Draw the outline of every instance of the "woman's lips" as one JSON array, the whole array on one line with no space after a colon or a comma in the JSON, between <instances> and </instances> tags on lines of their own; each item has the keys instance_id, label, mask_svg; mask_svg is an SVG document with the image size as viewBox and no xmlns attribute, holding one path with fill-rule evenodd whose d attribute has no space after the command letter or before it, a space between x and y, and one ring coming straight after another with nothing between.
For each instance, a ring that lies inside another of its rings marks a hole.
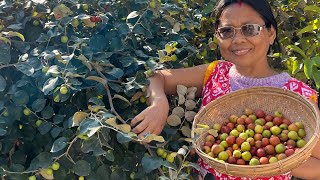
<instances>
[{"instance_id":1,"label":"woman's lips","mask_svg":"<svg viewBox=\"0 0 320 180\"><path fill-rule=\"evenodd\" d=\"M233 53L238 56L244 55L248 53L251 49L240 49L238 50L232 50Z\"/></svg>"}]
</instances>

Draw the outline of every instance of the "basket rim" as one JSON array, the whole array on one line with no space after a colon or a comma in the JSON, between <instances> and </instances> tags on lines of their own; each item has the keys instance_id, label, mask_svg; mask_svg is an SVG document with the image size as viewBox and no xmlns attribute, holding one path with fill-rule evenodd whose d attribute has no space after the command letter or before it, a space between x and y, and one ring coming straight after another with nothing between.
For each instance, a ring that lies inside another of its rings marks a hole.
<instances>
[{"instance_id":1,"label":"basket rim","mask_svg":"<svg viewBox=\"0 0 320 180\"><path fill-rule=\"evenodd\" d=\"M275 94L280 93L292 96L298 99L302 99L304 104L305 104L310 107L315 114L318 120L319 120L316 127L315 128L315 132L317 132L318 133L314 133L317 138L320 138L319 132L320 130L320 114L319 109L316 105L312 103L303 96L297 93L287 89L280 88L269 86L254 86L256 87L252 87L238 90L230 92L222 96L221 96L210 102L205 106L201 107L201 108L195 116L194 119L198 119L198 115L208 112L207 108L211 106L210 105L219 103L219 102L224 100L225 99L230 98L239 94L251 93L255 92L259 92L259 91L267 93L268 92L273 93L278 92ZM195 121L193 121L191 134L191 138L194 138L194 132L193 130L196 126Z\"/></svg>"},{"instance_id":2,"label":"basket rim","mask_svg":"<svg viewBox=\"0 0 320 180\"><path fill-rule=\"evenodd\" d=\"M292 97L294 99L299 100L299 102L308 107L309 107L318 121L315 122L316 126L313 133L308 141L304 147L297 152L283 160L281 160L274 164L266 164L256 166L258 167L266 167L270 166L277 167L281 170L281 166L296 158L304 158L311 155L306 151L311 151L314 147L316 143L319 139L320 123L320 116L318 107L303 96L297 93L290 90L281 88L265 86L258 86L254 87L234 91L219 97L216 99L210 102L205 106L203 106L195 116L192 126L191 134L192 142L193 146L198 154L204 157L209 159L207 160L213 161L221 165L225 165L227 167L224 169L233 168L243 168L247 169L249 168L253 168L253 166L245 165L230 164L226 162L222 162L217 160L210 156L209 156L202 151L199 146L199 140L201 136L197 137L195 134L195 128L197 127L198 119L207 113L211 107L220 103L224 101L225 99L232 98L239 95L256 93L261 94L271 93L274 94L278 94ZM199 135L203 135L207 133L206 130ZM285 173L290 171L285 171ZM229 174L232 175L234 174Z\"/></svg>"}]
</instances>

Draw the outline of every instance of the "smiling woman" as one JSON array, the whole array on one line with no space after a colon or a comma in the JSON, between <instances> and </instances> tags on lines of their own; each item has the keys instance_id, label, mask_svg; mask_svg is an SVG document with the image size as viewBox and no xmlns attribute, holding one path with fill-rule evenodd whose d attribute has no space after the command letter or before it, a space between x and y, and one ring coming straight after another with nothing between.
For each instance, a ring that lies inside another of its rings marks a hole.
<instances>
[{"instance_id":1,"label":"smiling woman","mask_svg":"<svg viewBox=\"0 0 320 180\"><path fill-rule=\"evenodd\" d=\"M219 97L236 90L258 86L269 86L287 89L300 94L314 103L317 103L316 94L317 92L304 83L291 77L287 72L279 73L270 67L267 60L267 55L271 48L276 52L279 48L279 43L277 39L277 24L267 0L220 0L215 9L216 18L215 29L221 54L224 60L215 61L210 64L206 64L189 68L165 70L156 71L154 76L150 77L150 84L148 89L151 95L149 99L150 105L133 119L131 124L136 127L132 130L141 136L147 133L159 134L164 127L169 109L166 95L175 94L177 85L194 86L198 88L197 95L202 97L202 107ZM313 155L303 164L289 174L267 178L258 178L261 179L290 179L292 175L306 179L315 179L320 177L320 172L310 171L309 166L320 169L320 161L316 155L320 153L319 150L315 149ZM208 173L213 175L217 179L233 179L240 180L249 178L233 177L218 173L203 161L200 158L198 162L201 167L200 174L203 179Z\"/></svg>"}]
</instances>

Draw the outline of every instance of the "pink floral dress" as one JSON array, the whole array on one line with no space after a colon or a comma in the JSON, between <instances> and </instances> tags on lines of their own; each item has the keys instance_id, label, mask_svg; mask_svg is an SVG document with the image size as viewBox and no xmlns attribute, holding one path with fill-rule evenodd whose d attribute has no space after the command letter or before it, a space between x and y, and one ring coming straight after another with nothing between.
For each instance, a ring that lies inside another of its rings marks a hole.
<instances>
[{"instance_id":1,"label":"pink floral dress","mask_svg":"<svg viewBox=\"0 0 320 180\"><path fill-rule=\"evenodd\" d=\"M222 96L232 91L255 86L270 86L288 89L300 94L316 103L317 101L317 92L302 82L296 79L292 78L286 73L282 73L271 77L263 78L253 78L245 77L239 74L234 67L232 63L224 61L215 61L210 64L207 70L204 81L204 87L202 93L203 100L202 101L202 107L206 105L220 96ZM249 178L235 177L231 176L217 172L210 166L199 157L198 162L201 168L200 170L200 174L203 178L208 172L214 175L216 180L253 180ZM254 180L290 180L292 176L289 173L281 175L272 177L264 178L257 178Z\"/></svg>"}]
</instances>

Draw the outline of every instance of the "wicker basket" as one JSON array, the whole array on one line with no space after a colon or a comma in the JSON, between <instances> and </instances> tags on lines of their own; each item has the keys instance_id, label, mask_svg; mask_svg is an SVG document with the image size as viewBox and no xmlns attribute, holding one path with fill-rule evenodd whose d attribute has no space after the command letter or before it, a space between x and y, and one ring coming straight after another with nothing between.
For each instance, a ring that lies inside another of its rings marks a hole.
<instances>
[{"instance_id":1,"label":"wicker basket","mask_svg":"<svg viewBox=\"0 0 320 180\"><path fill-rule=\"evenodd\" d=\"M225 174L242 177L248 177L250 178L275 176L289 172L310 157L311 153L319 138L319 130L320 118L318 108L300 95L291 91L283 89L271 87L255 87L232 92L209 103L198 112L193 123L192 130L193 145L198 155L207 163L218 172ZM196 124L206 124L211 127L216 122L221 123L232 114L241 115L244 108L249 108L254 109L261 108L268 114L274 113L274 111L279 110L288 118L292 121L301 121L304 123L306 134L306 145L297 152L290 156L273 164L269 164L253 166L245 165L236 165L222 162L215 159L203 152L201 148L204 143L206 132L200 135L195 133Z\"/></svg>"}]
</instances>

